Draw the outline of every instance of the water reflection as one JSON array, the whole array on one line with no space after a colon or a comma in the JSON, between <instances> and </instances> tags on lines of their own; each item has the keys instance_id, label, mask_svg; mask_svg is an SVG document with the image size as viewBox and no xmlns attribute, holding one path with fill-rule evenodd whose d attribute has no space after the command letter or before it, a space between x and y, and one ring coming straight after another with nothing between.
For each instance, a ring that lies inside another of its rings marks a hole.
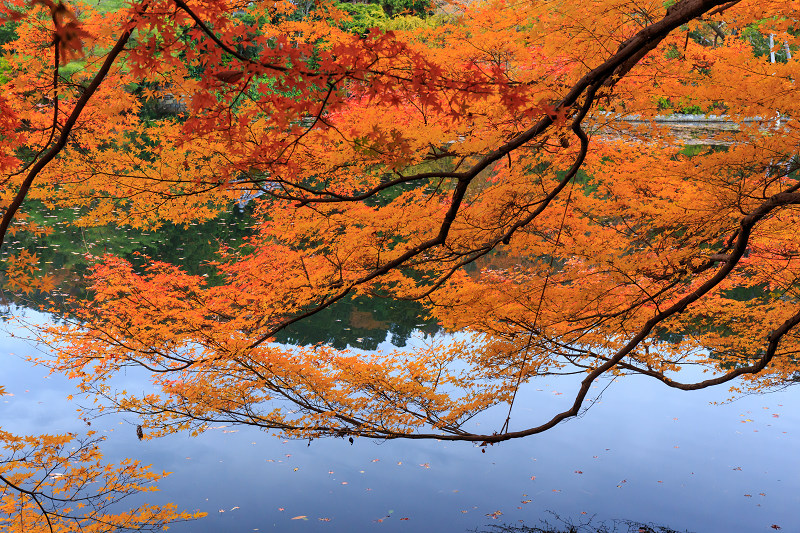
<instances>
[{"instance_id":1,"label":"water reflection","mask_svg":"<svg viewBox=\"0 0 800 533\"><path fill-rule=\"evenodd\" d=\"M208 511L207 519L170 528L177 533L332 531L434 531L438 532L493 531L495 526L540 528L549 510L578 524L592 516L594 525L613 525L615 518L657 524L678 531L771 531L774 524L786 531L800 531L800 457L796 452L800 443L800 403L794 390L747 398L719 407L708 403L725 397L725 391L709 390L688 393L667 389L640 377L614 383L587 415L535 437L488 447L486 453L467 443L414 442L329 439L311 442L278 440L267 433L241 427L217 427L194 439L183 433L141 443L136 436L137 417L131 415L108 417L95 421L92 426L108 438L103 449L110 462L130 456L175 473L159 484L162 491L147 496L155 503L174 502L182 509ZM43 379L45 369L31 367L19 357L36 354L36 347L7 336L2 345L3 381L14 396L2 399L0 410L4 428L22 433L86 430L65 396L75 391L60 375ZM522 427L563 406L575 387L574 380L566 377L522 390L511 423ZM498 428L505 413L488 413L477 422L490 430ZM115 384L121 388L143 388L138 376L129 373ZM47 319L44 315L26 311L30 320ZM378 348L389 349L391 344L384 340ZM419 342L412 334L408 343Z\"/></svg>"},{"instance_id":2,"label":"water reflection","mask_svg":"<svg viewBox=\"0 0 800 533\"><path fill-rule=\"evenodd\" d=\"M274 531L434 531L438 532L491 531L567 531L585 526L584 517L592 517L598 527L651 527L651 531L684 531L775 531L800 531L800 464L799 447L800 404L793 390L747 398L718 407L709 403L727 397L719 388L689 393L668 389L640 376L614 383L588 414L542 435L487 448L487 454L468 443L377 441L333 439L306 442L279 440L267 433L242 427L217 427L194 439L183 433L151 441L138 441L135 415L105 417L92 425L108 438L103 448L109 461L131 457L175 473L160 484L161 492L147 496L155 503L174 502L182 509L207 511L210 517L198 522L176 525L170 530L179 533ZM46 243L19 240L15 247L33 247L76 296L82 289L73 280L86 269L85 253L113 252L136 259L135 250L182 265L191 273L201 274L218 240L232 243L248 234L246 214L232 212L229 219L188 228L164 228L159 235L106 229L57 231ZM415 343L439 330L415 304L355 299L339 303L310 321L281 332L280 342L299 344L329 343L339 348L386 349ZM3 428L21 433L80 431L87 429L75 413L76 404L64 399L75 391L65 379L29 365L23 358L39 349L19 339L25 332L12 324L2 344L2 382L13 395L0 403ZM522 389L515 404L511 429L540 423L543 417L564 408L576 388L575 377L563 377ZM489 411L477 421L490 432L499 429L506 413ZM139 375L121 375L116 386L140 391L144 386ZM543 524L550 510L573 522ZM25 311L31 321L50 320L47 315Z\"/></svg>"},{"instance_id":3,"label":"water reflection","mask_svg":"<svg viewBox=\"0 0 800 533\"><path fill-rule=\"evenodd\" d=\"M53 276L57 287L53 294L6 295L7 302L35 308L58 308L66 296L81 298L88 297L84 277L97 256L112 253L140 267L151 258L177 265L191 275L207 275L209 283L215 283L215 272L207 263L215 258L220 245L237 247L251 234L252 217L249 208L243 210L235 206L215 219L204 223L192 223L185 227L167 223L154 232L129 228L103 227L81 228L70 224L81 213L77 208L71 215L61 212L57 215L32 201L29 209L33 220L42 225L53 227L55 231L46 237L20 233L2 251L2 257L24 250L37 254L45 274ZM313 317L293 325L276 336L276 342L299 345L328 344L338 349L353 347L372 351L385 340L388 332L391 344L403 348L415 330L431 335L440 331L436 322L427 318L427 313L420 303L361 297L340 301Z\"/></svg>"},{"instance_id":4,"label":"water reflection","mask_svg":"<svg viewBox=\"0 0 800 533\"><path fill-rule=\"evenodd\" d=\"M469 530L473 533L690 533L686 530L680 532L667 526L624 520L617 520L598 522L593 517L577 519L566 518L553 513L548 513L552 516L540 520L538 525L490 524L481 528Z\"/></svg>"},{"instance_id":5,"label":"water reflection","mask_svg":"<svg viewBox=\"0 0 800 533\"><path fill-rule=\"evenodd\" d=\"M332 306L305 320L294 324L276 335L276 341L280 343L299 345L312 345L322 343L330 345L337 349L344 349L348 346L370 351L376 350L385 341L396 347L405 347L413 334L436 335L440 330L435 321L426 318L426 311L419 303L411 301L398 301L360 296L349 300L341 300Z\"/></svg>"}]
</instances>

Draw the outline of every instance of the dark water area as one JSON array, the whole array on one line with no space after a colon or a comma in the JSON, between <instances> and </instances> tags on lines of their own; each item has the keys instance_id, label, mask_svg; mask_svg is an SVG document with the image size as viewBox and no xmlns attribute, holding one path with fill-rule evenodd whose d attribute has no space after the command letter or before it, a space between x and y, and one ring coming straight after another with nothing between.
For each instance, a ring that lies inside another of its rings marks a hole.
<instances>
[{"instance_id":1,"label":"dark water area","mask_svg":"<svg viewBox=\"0 0 800 533\"><path fill-rule=\"evenodd\" d=\"M40 225L53 227L53 233L45 237L19 233L0 252L0 259L24 250L38 255L43 274L52 276L58 287L50 294L4 294L6 300L34 309L57 308L68 297L85 298L89 296L84 277L97 259L107 253L116 255L141 268L152 259L180 266L188 274L207 276L209 283L221 282L210 262L217 259L220 245L234 249L243 244L251 233L252 218L249 207L233 206L231 210L210 221L183 225L166 224L156 230L149 231L124 227L81 228L70 224L81 214L78 208L73 215L56 214L34 203L30 217ZM403 348L414 330L434 335L439 329L435 321L428 319L424 308L417 302L358 297L340 301L312 318L292 325L275 336L277 343L308 345L324 343L340 349L350 346L372 351L384 341L388 332L394 345Z\"/></svg>"},{"instance_id":2,"label":"dark water area","mask_svg":"<svg viewBox=\"0 0 800 533\"><path fill-rule=\"evenodd\" d=\"M275 337L276 342L283 344L304 345L326 344L338 349L350 347L371 351L388 342L392 347L405 347L413 335L434 335L440 331L438 324L427 317L426 311L419 303L411 301L397 301L359 296L352 299L341 300L330 307L277 333Z\"/></svg>"}]
</instances>

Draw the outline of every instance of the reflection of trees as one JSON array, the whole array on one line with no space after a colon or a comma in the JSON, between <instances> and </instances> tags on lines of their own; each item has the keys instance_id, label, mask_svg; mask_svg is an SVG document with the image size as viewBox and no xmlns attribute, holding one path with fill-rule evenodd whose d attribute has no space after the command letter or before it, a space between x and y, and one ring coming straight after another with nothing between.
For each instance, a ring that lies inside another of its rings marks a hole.
<instances>
[{"instance_id":1,"label":"reflection of trees","mask_svg":"<svg viewBox=\"0 0 800 533\"><path fill-rule=\"evenodd\" d=\"M438 325L426 317L426 311L419 303L411 301L396 301L387 299L359 297L349 300L342 300L306 320L293 324L276 335L276 340L281 343L303 345L328 344L337 349L343 349L349 346L367 350L374 350L385 340L388 330L391 343L402 348L416 329L428 334L435 334L439 329Z\"/></svg>"},{"instance_id":2,"label":"reflection of trees","mask_svg":"<svg viewBox=\"0 0 800 533\"><path fill-rule=\"evenodd\" d=\"M480 528L469 530L475 533L682 533L666 526L627 520L613 520L596 522L592 516L576 522L568 518L564 518L551 512L552 520L541 519L539 525L488 524ZM685 529L683 533L689 533Z\"/></svg>"},{"instance_id":3,"label":"reflection of trees","mask_svg":"<svg viewBox=\"0 0 800 533\"><path fill-rule=\"evenodd\" d=\"M182 226L165 224L155 233L131 228L95 227L85 228L74 225L74 219L81 215L77 210L70 217L61 212L56 215L42 207L30 210L30 216L37 224L54 228L54 232L47 236L19 233L2 252L4 256L26 250L37 255L46 275L52 276L56 285L55 298L66 296L86 298L85 274L95 258L109 252L140 266L146 264L148 258L177 265L189 274L209 276L208 283L215 284L216 271L207 264L215 258L220 245L235 247L249 235L252 222L248 208L243 212L235 207L209 221ZM439 330L435 322L426 318L427 312L416 302L359 297L352 300L342 301L309 320L295 325L278 335L279 342L303 345L325 343L340 349L350 346L372 351L385 340L388 330L392 344L403 347L414 330L420 330L430 335ZM53 295L35 294L5 295L17 305L51 308Z\"/></svg>"},{"instance_id":4,"label":"reflection of trees","mask_svg":"<svg viewBox=\"0 0 800 533\"><path fill-rule=\"evenodd\" d=\"M215 270L207 264L215 258L220 245L237 246L250 234L251 220L249 210L242 211L235 207L209 221L186 225L164 224L155 232L127 227L80 227L74 223L81 215L79 210L66 214L62 210L55 214L32 201L28 214L36 224L55 229L49 236L20 232L3 248L0 259L24 250L37 255L43 275L52 276L56 288L53 295L46 295L38 293L22 295L5 294L6 298L22 306L40 307L49 303L50 296L72 296L81 299L86 298L86 273L96 258L108 253L121 257L136 265L144 265L147 258L177 265L190 274L214 276Z\"/></svg>"}]
</instances>

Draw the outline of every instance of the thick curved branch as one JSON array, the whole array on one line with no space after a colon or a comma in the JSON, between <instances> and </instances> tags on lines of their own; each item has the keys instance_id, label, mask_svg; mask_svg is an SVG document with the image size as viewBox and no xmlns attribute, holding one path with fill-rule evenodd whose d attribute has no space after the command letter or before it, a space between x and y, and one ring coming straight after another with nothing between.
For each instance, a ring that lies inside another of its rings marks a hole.
<instances>
[{"instance_id":1,"label":"thick curved branch","mask_svg":"<svg viewBox=\"0 0 800 533\"><path fill-rule=\"evenodd\" d=\"M240 54L234 49L227 45L218 38L211 28L182 0L174 0L175 4L188 15L197 25L219 48L240 61L247 64L254 64L267 69L282 72L294 72L294 69L284 66L259 63ZM303 73L306 74L314 74L312 73Z\"/></svg>"},{"instance_id":2,"label":"thick curved branch","mask_svg":"<svg viewBox=\"0 0 800 533\"><path fill-rule=\"evenodd\" d=\"M693 291L668 308L649 319L634 337L612 357L591 372L582 382L572 407L568 410L557 414L549 421L542 425L524 430L491 437L488 441L492 442L531 435L546 431L565 419L577 416L592 383L600 376L612 368L635 349L650 333L655 326L670 317L681 312L714 288L730 274L746 250L753 227L772 210L783 205L800 204L800 193L784 192L773 196L741 220L737 239L723 267L713 276ZM772 353L767 360L763 362L764 367L771 360L780 338L800 321L800 312L770 335L770 346ZM746 372L757 372L758 363L750 370L744 368L731 372L731 376L722 383Z\"/></svg>"},{"instance_id":3,"label":"thick curved branch","mask_svg":"<svg viewBox=\"0 0 800 533\"><path fill-rule=\"evenodd\" d=\"M466 180L460 180L451 197L451 204L442 221L439 232L436 236L413 247L395 259L386 263L379 268L351 283L337 294L305 313L284 321L251 343L248 349L253 349L271 338L278 332L292 324L315 314L348 295L356 286L364 284L389 272L399 267L412 258L431 248L444 243L462 203L470 182Z\"/></svg>"},{"instance_id":4,"label":"thick curved branch","mask_svg":"<svg viewBox=\"0 0 800 533\"><path fill-rule=\"evenodd\" d=\"M2 475L0 475L0 481L4 483L13 490L29 496L36 504L47 521L49 532L54 533L53 525L50 516L50 512L47 511L37 497L37 492L27 490L13 483Z\"/></svg>"},{"instance_id":5,"label":"thick curved branch","mask_svg":"<svg viewBox=\"0 0 800 533\"><path fill-rule=\"evenodd\" d=\"M743 218L736 233L737 237L723 266L707 281L666 309L658 313L646 322L635 336L613 356L607 359L603 364L592 370L582 382L571 408L557 414L542 425L518 431L491 435L416 434L376 435L385 438L393 438L459 440L487 442L498 442L533 435L549 430L564 420L578 415L591 386L596 379L617 365L648 337L655 326L672 316L678 314L712 290L730 274L744 254L752 231L756 224L772 211L782 206L800 204L800 192L782 192L771 197ZM683 384L664 378L660 380L668 385L685 390L695 390L727 382L746 373L756 373L765 368L775 355L780 341L789 331L800 323L800 311L768 335L769 342L766 352L757 363L731 371L724 375L697 383ZM798 189L799 184L791 189Z\"/></svg>"},{"instance_id":6,"label":"thick curved branch","mask_svg":"<svg viewBox=\"0 0 800 533\"><path fill-rule=\"evenodd\" d=\"M375 269L370 273L354 281L337 294L304 313L283 321L251 343L251 349L265 342L277 333L290 325L315 314L348 295L355 287L369 282L403 265L411 259L428 250L445 242L469 185L473 179L492 164L525 145L551 127L555 120L547 114L533 126L487 154L466 171L446 174L458 181L451 198L451 204L441 223L438 235L408 250L397 258ZM662 20L645 28L620 46L619 50L606 61L582 77L555 107L555 111L569 109L586 93L586 100L576 119L582 119L592 105L595 92L615 76L625 75L643 56L639 52L645 48L649 50L656 46L674 29L724 2L720 0L683 0L671 8ZM563 189L570 180L563 180L549 196L549 200L513 229L510 233L534 220ZM585 135L581 139L582 146L581 153L569 172L574 176L583 162ZM573 128L580 137L580 120L573 121ZM426 177L442 177L445 173L425 173Z\"/></svg>"},{"instance_id":7,"label":"thick curved branch","mask_svg":"<svg viewBox=\"0 0 800 533\"><path fill-rule=\"evenodd\" d=\"M63 126L57 141L31 168L17 193L0 221L0 248L4 242L7 230L36 178L43 168L57 156L66 145L71 131L88 103L94 95L101 84L107 76L118 56L124 49L136 25L132 23L129 28L125 29L112 48L98 71L79 99ZM137 15L141 14L147 9L147 4L143 4L137 11Z\"/></svg>"}]
</instances>

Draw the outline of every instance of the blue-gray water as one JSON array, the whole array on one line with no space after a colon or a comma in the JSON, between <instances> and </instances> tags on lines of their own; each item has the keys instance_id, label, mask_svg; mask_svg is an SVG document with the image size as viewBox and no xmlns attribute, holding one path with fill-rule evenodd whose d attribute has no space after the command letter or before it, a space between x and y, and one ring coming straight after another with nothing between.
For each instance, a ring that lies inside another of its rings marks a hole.
<instances>
[{"instance_id":1,"label":"blue-gray water","mask_svg":"<svg viewBox=\"0 0 800 533\"><path fill-rule=\"evenodd\" d=\"M208 518L170 528L175 533L278 531L403 531L462 532L499 524L535 525L551 511L576 521L595 515L595 520L626 519L699 532L775 531L773 524L788 532L800 531L800 417L798 389L747 397L721 407L708 403L728 398L726 389L677 392L639 376L614 382L587 414L544 434L487 448L486 453L468 443L400 442L377 443L359 438L353 446L341 439L306 442L280 440L265 433L241 427L216 428L194 439L185 434L139 443L133 417L106 418L92 426L104 428L108 439L103 447L108 460L133 457L174 473L160 484L161 491L147 496L152 503L175 502L183 509L208 511ZM60 377L44 378L46 370L32 367L21 358L35 353L35 347L4 332L0 381L13 396L0 399L0 427L22 434L84 429L66 398L73 388ZM574 379L550 380L525 390L514 409L512 429L540 421L571 400Z\"/></svg>"}]
</instances>

